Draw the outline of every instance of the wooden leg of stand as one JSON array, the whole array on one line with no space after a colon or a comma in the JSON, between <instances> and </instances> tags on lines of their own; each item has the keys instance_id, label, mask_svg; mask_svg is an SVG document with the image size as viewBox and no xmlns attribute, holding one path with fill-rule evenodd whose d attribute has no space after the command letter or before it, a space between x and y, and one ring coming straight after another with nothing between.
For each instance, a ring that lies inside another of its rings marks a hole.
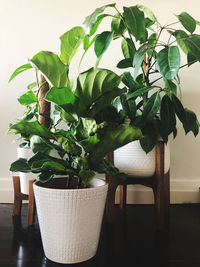
<instances>
[{"instance_id":1,"label":"wooden leg of stand","mask_svg":"<svg viewBox=\"0 0 200 267\"><path fill-rule=\"evenodd\" d=\"M125 209L127 197L127 185L120 185L120 210L124 211Z\"/></svg>"},{"instance_id":2,"label":"wooden leg of stand","mask_svg":"<svg viewBox=\"0 0 200 267\"><path fill-rule=\"evenodd\" d=\"M33 189L33 185L34 181L32 180L30 180L29 183L29 197L28 212L28 224L29 226L34 224L35 209L34 194Z\"/></svg>"},{"instance_id":3,"label":"wooden leg of stand","mask_svg":"<svg viewBox=\"0 0 200 267\"><path fill-rule=\"evenodd\" d=\"M19 176L13 176L13 180L14 192L14 199L13 212L13 216L17 215L18 217L21 213L22 200L20 196L21 192L20 187L20 181Z\"/></svg>"},{"instance_id":4,"label":"wooden leg of stand","mask_svg":"<svg viewBox=\"0 0 200 267\"><path fill-rule=\"evenodd\" d=\"M118 182L119 183L117 178L113 176L108 176L110 177L107 177L108 186L108 190L106 206L106 219L108 223L113 223L114 221L114 212L115 196L116 190L118 186Z\"/></svg>"}]
</instances>

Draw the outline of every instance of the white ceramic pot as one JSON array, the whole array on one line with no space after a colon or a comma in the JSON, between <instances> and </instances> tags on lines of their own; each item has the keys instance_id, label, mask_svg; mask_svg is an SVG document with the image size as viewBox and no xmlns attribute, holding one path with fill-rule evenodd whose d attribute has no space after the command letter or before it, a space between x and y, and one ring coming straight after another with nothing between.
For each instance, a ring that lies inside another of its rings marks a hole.
<instances>
[{"instance_id":1,"label":"white ceramic pot","mask_svg":"<svg viewBox=\"0 0 200 267\"><path fill-rule=\"evenodd\" d=\"M28 195L29 193L29 180L33 180L37 178L37 175L32 173L27 173L19 172L20 182L21 193ZM17 157L20 158L28 158L34 155L31 149L29 148L22 148L18 147L17 152Z\"/></svg>"},{"instance_id":2,"label":"white ceramic pot","mask_svg":"<svg viewBox=\"0 0 200 267\"><path fill-rule=\"evenodd\" d=\"M108 186L103 180L97 179L93 179L89 188L83 189L54 189L41 187L38 182L34 183L34 191L37 211L43 246L46 257L52 261L65 264L82 262L89 259L95 255L98 245L101 226Z\"/></svg>"},{"instance_id":3,"label":"white ceramic pot","mask_svg":"<svg viewBox=\"0 0 200 267\"><path fill-rule=\"evenodd\" d=\"M151 177L155 172L155 147L153 150L146 154L141 147L139 141L134 141L114 151L114 161L115 165L120 171L136 177ZM169 145L165 145L165 156L164 160L165 168L165 173L167 173L169 169L170 165L170 154Z\"/></svg>"}]
</instances>

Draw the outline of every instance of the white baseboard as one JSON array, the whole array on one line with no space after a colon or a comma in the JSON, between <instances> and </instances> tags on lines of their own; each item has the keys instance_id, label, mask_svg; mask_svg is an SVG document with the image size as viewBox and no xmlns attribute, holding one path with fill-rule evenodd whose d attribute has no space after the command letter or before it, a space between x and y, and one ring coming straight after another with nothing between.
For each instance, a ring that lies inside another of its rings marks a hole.
<instances>
[{"instance_id":1,"label":"white baseboard","mask_svg":"<svg viewBox=\"0 0 200 267\"><path fill-rule=\"evenodd\" d=\"M170 184L170 201L172 204L179 203L200 203L200 194L199 190L200 184L200 178L196 179L171 179ZM150 204L154 203L153 195L152 190L143 186L137 185L128 185L127 202L129 204ZM14 197L13 189L12 178L0 178L0 203L13 203ZM116 194L116 203L119 204L119 188Z\"/></svg>"}]
</instances>

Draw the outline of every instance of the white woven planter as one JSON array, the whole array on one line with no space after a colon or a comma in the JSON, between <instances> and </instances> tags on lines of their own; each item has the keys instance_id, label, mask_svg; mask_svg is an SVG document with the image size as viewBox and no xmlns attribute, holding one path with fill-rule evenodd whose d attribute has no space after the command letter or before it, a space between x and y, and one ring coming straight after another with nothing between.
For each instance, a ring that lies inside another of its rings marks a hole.
<instances>
[{"instance_id":1,"label":"white woven planter","mask_svg":"<svg viewBox=\"0 0 200 267\"><path fill-rule=\"evenodd\" d=\"M52 189L38 186L38 182L34 183L34 190L38 217L44 251L47 258L55 262L68 264L81 262L89 259L95 255L98 245L101 226L108 186L103 180L97 179L93 179L90 188L82 189Z\"/></svg>"},{"instance_id":2,"label":"white woven planter","mask_svg":"<svg viewBox=\"0 0 200 267\"><path fill-rule=\"evenodd\" d=\"M115 166L119 168L119 170L130 175L138 177L151 177L155 172L155 148L150 152L146 154L141 147L139 141L134 141L118 149L114 152L114 158ZM164 161L165 167L165 173L167 173L169 169L170 165L170 154L169 145L165 146L165 157Z\"/></svg>"},{"instance_id":3,"label":"white woven planter","mask_svg":"<svg viewBox=\"0 0 200 267\"><path fill-rule=\"evenodd\" d=\"M32 173L25 173L19 172L20 182L21 193L28 195L29 193L29 180L33 180L37 178L37 175ZM22 148L18 147L17 150L17 157L20 158L28 158L33 156L33 153L31 149L29 148Z\"/></svg>"}]
</instances>

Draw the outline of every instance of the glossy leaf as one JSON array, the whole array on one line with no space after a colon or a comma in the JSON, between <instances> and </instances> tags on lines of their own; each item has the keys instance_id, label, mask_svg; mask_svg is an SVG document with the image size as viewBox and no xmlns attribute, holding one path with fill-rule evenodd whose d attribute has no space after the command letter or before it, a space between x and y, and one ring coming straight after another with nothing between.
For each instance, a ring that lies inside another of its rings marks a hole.
<instances>
[{"instance_id":1,"label":"glossy leaf","mask_svg":"<svg viewBox=\"0 0 200 267\"><path fill-rule=\"evenodd\" d=\"M60 37L61 43L61 51L60 58L63 63L69 65L72 59L78 50L85 36L85 30L81 27L74 27L65 33Z\"/></svg>"},{"instance_id":2,"label":"glossy leaf","mask_svg":"<svg viewBox=\"0 0 200 267\"><path fill-rule=\"evenodd\" d=\"M191 34L195 31L196 27L196 23L195 19L186 12L182 12L181 14L177 16L179 20L185 29L191 33Z\"/></svg>"},{"instance_id":3,"label":"glossy leaf","mask_svg":"<svg viewBox=\"0 0 200 267\"><path fill-rule=\"evenodd\" d=\"M28 92L22 95L18 98L18 102L22 105L29 105L37 102L37 98L35 94L31 91L28 91Z\"/></svg>"},{"instance_id":4,"label":"glossy leaf","mask_svg":"<svg viewBox=\"0 0 200 267\"><path fill-rule=\"evenodd\" d=\"M176 95L177 91L177 87L175 83L173 82L171 81L173 80L167 80L167 79L163 77L164 82L165 86L165 91L167 95L171 97L171 96Z\"/></svg>"},{"instance_id":5,"label":"glossy leaf","mask_svg":"<svg viewBox=\"0 0 200 267\"><path fill-rule=\"evenodd\" d=\"M185 44L187 47L190 53L199 61L200 61L200 35L194 34L195 35L191 35L186 39L184 40Z\"/></svg>"},{"instance_id":6,"label":"glossy leaf","mask_svg":"<svg viewBox=\"0 0 200 267\"><path fill-rule=\"evenodd\" d=\"M122 75L122 80L125 85L131 90L129 91L133 91L139 87L137 86L141 86L135 81L134 80L130 72L124 72Z\"/></svg>"},{"instance_id":7,"label":"glossy leaf","mask_svg":"<svg viewBox=\"0 0 200 267\"><path fill-rule=\"evenodd\" d=\"M181 30L176 30L173 34L176 38L177 42L179 46L185 54L188 54L188 49L186 45L184 40L187 38L188 38L188 37L187 33Z\"/></svg>"},{"instance_id":8,"label":"glossy leaf","mask_svg":"<svg viewBox=\"0 0 200 267\"><path fill-rule=\"evenodd\" d=\"M88 185L95 175L95 172L91 170L80 170L79 174L77 175L82 179L82 183L86 186Z\"/></svg>"},{"instance_id":9,"label":"glossy leaf","mask_svg":"<svg viewBox=\"0 0 200 267\"><path fill-rule=\"evenodd\" d=\"M171 80L177 75L179 70L180 64L180 54L179 50L177 46L173 46L169 47L166 47L159 52L157 56L157 67L159 71L166 79Z\"/></svg>"},{"instance_id":10,"label":"glossy leaf","mask_svg":"<svg viewBox=\"0 0 200 267\"><path fill-rule=\"evenodd\" d=\"M122 36L126 30L126 28L124 24L123 20L120 14L117 13L113 18L111 24L111 30L113 33L113 39L116 39Z\"/></svg>"},{"instance_id":11,"label":"glossy leaf","mask_svg":"<svg viewBox=\"0 0 200 267\"><path fill-rule=\"evenodd\" d=\"M92 28L90 30L89 35L91 36L97 31L98 27L99 26L101 22L104 18L110 16L107 14L102 14L98 16L96 21Z\"/></svg>"},{"instance_id":12,"label":"glossy leaf","mask_svg":"<svg viewBox=\"0 0 200 267\"><path fill-rule=\"evenodd\" d=\"M133 58L135 54L136 49L134 44L131 40L130 38L125 38L127 39L123 39L121 44L121 48L124 56L126 58Z\"/></svg>"},{"instance_id":13,"label":"glossy leaf","mask_svg":"<svg viewBox=\"0 0 200 267\"><path fill-rule=\"evenodd\" d=\"M47 93L45 99L54 103L58 105L62 105L72 103L74 103L75 99L75 97L71 89L66 87L60 88L52 87Z\"/></svg>"},{"instance_id":14,"label":"glossy leaf","mask_svg":"<svg viewBox=\"0 0 200 267\"><path fill-rule=\"evenodd\" d=\"M199 132L199 123L197 119L196 114L192 111L186 108L185 109L186 120L185 123L183 125L184 129L186 134L191 131L193 132L194 136L198 136L197 135Z\"/></svg>"},{"instance_id":15,"label":"glossy leaf","mask_svg":"<svg viewBox=\"0 0 200 267\"><path fill-rule=\"evenodd\" d=\"M176 125L175 111L171 100L169 97L170 96L165 95L162 99L161 103L160 114L161 121L165 129L165 132L168 134L170 134L174 129Z\"/></svg>"},{"instance_id":16,"label":"glossy leaf","mask_svg":"<svg viewBox=\"0 0 200 267\"><path fill-rule=\"evenodd\" d=\"M18 171L26 173L31 172L31 169L27 161L27 159L21 158L17 159L15 162L14 161L11 165L9 170L12 172L20 172Z\"/></svg>"},{"instance_id":17,"label":"glossy leaf","mask_svg":"<svg viewBox=\"0 0 200 267\"><path fill-rule=\"evenodd\" d=\"M133 62L134 72L134 79L136 79L139 73L139 71L142 66L143 60L144 60L144 56L147 52L147 51L151 50L151 46L150 48L147 44L144 44L136 51Z\"/></svg>"},{"instance_id":18,"label":"glossy leaf","mask_svg":"<svg viewBox=\"0 0 200 267\"><path fill-rule=\"evenodd\" d=\"M96 23L99 15L104 12L104 10L108 7L113 7L116 5L114 4L109 4L98 8L96 8L94 12L85 18L85 21L83 23L86 29L86 33L89 34L91 29L93 28Z\"/></svg>"},{"instance_id":19,"label":"glossy leaf","mask_svg":"<svg viewBox=\"0 0 200 267\"><path fill-rule=\"evenodd\" d=\"M43 74L51 83L54 86L58 88L65 87L68 85L68 78L67 74L68 70L68 67L64 65L58 56L59 55L49 53L44 51L41 51L32 58L31 61Z\"/></svg>"},{"instance_id":20,"label":"glossy leaf","mask_svg":"<svg viewBox=\"0 0 200 267\"><path fill-rule=\"evenodd\" d=\"M133 92L128 93L127 95L127 99L135 98L139 96L142 96L143 94L148 92L154 88L156 87L150 86L145 86L143 87L138 89Z\"/></svg>"},{"instance_id":21,"label":"glossy leaf","mask_svg":"<svg viewBox=\"0 0 200 267\"><path fill-rule=\"evenodd\" d=\"M143 150L147 153L151 151L155 146L157 142L158 138L158 133L156 128L154 124L156 124L151 122L149 123L147 123L143 129L144 138L140 139L140 144Z\"/></svg>"},{"instance_id":22,"label":"glossy leaf","mask_svg":"<svg viewBox=\"0 0 200 267\"><path fill-rule=\"evenodd\" d=\"M182 123L185 123L186 121L186 115L185 110L180 100L174 95L172 95L172 103L176 114L179 119Z\"/></svg>"},{"instance_id":23,"label":"glossy leaf","mask_svg":"<svg viewBox=\"0 0 200 267\"><path fill-rule=\"evenodd\" d=\"M15 124L12 124L9 129L9 131L13 130L15 134L19 133L24 134L28 136L33 135L37 135L42 137L51 138L49 139L54 139L54 137L49 131L46 127L43 126L37 121L30 122L26 121L21 121Z\"/></svg>"},{"instance_id":24,"label":"glossy leaf","mask_svg":"<svg viewBox=\"0 0 200 267\"><path fill-rule=\"evenodd\" d=\"M113 34L112 32L106 31L104 32L103 32L99 35L95 41L94 47L95 53L98 59L99 58L100 58L107 49L112 40Z\"/></svg>"},{"instance_id":25,"label":"glossy leaf","mask_svg":"<svg viewBox=\"0 0 200 267\"><path fill-rule=\"evenodd\" d=\"M151 21L156 22L157 22L157 19L152 11L152 10L145 6L140 4L135 5L141 10L144 12L145 16L151 20Z\"/></svg>"},{"instance_id":26,"label":"glossy leaf","mask_svg":"<svg viewBox=\"0 0 200 267\"><path fill-rule=\"evenodd\" d=\"M99 135L99 142L97 142L94 146L92 151L90 155L90 158L91 162L97 162L101 159L105 157L108 153L132 141L140 139L142 136L141 130L140 129L136 127L123 124L119 125L116 125L110 126L105 129L101 130L103 131L103 135L102 136L100 132Z\"/></svg>"},{"instance_id":27,"label":"glossy leaf","mask_svg":"<svg viewBox=\"0 0 200 267\"><path fill-rule=\"evenodd\" d=\"M16 76L25 71L32 68L32 66L29 62L28 64L25 64L19 67L14 71L9 80L9 82L15 78Z\"/></svg>"},{"instance_id":28,"label":"glossy leaf","mask_svg":"<svg viewBox=\"0 0 200 267\"><path fill-rule=\"evenodd\" d=\"M142 113L142 117L141 119L145 122L149 120L154 117L160 108L161 100L160 94L161 93L157 92L153 94L148 100L144 106L144 109Z\"/></svg>"},{"instance_id":29,"label":"glossy leaf","mask_svg":"<svg viewBox=\"0 0 200 267\"><path fill-rule=\"evenodd\" d=\"M141 11L136 7L138 6L134 6L130 7L124 7L124 16L126 24L130 33L135 37L136 41L140 40L141 39L146 35L145 28L145 20L143 11Z\"/></svg>"},{"instance_id":30,"label":"glossy leaf","mask_svg":"<svg viewBox=\"0 0 200 267\"><path fill-rule=\"evenodd\" d=\"M119 62L118 61L117 67L121 69L126 68L132 67L133 58L126 58L124 59Z\"/></svg>"},{"instance_id":31,"label":"glossy leaf","mask_svg":"<svg viewBox=\"0 0 200 267\"><path fill-rule=\"evenodd\" d=\"M75 129L75 134L78 141L85 139L95 134L98 128L95 120L93 119L84 118L80 118L78 123Z\"/></svg>"},{"instance_id":32,"label":"glossy leaf","mask_svg":"<svg viewBox=\"0 0 200 267\"><path fill-rule=\"evenodd\" d=\"M125 112L126 116L127 116L132 120L134 120L136 113L137 109L136 104L134 99L130 99L128 100L125 95L122 95L121 97L121 101L123 109Z\"/></svg>"},{"instance_id":33,"label":"glossy leaf","mask_svg":"<svg viewBox=\"0 0 200 267\"><path fill-rule=\"evenodd\" d=\"M89 42L90 38L89 35L85 35L85 36L83 40L83 47L85 51L88 50L89 46Z\"/></svg>"},{"instance_id":34,"label":"glossy leaf","mask_svg":"<svg viewBox=\"0 0 200 267\"><path fill-rule=\"evenodd\" d=\"M187 55L187 57L188 67L195 63L196 61L197 63L197 60L195 56L189 52Z\"/></svg>"}]
</instances>

